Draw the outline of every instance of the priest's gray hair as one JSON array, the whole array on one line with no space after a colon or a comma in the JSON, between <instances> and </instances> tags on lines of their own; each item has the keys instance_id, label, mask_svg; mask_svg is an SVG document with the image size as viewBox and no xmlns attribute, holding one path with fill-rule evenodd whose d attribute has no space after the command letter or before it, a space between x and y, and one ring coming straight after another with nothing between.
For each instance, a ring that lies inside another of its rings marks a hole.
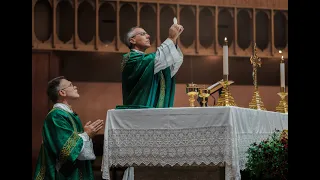
<instances>
[{"instance_id":1,"label":"priest's gray hair","mask_svg":"<svg viewBox=\"0 0 320 180\"><path fill-rule=\"evenodd\" d=\"M65 78L64 76L61 76L54 78L48 82L47 89L47 94L50 100L54 103L56 103L59 97L59 95L58 95L60 83L62 79L66 79Z\"/></svg>"},{"instance_id":2,"label":"priest's gray hair","mask_svg":"<svg viewBox=\"0 0 320 180\"><path fill-rule=\"evenodd\" d=\"M131 39L134 35L134 32L133 31L137 28L141 28L137 26L135 27L130 28L130 29L127 33L124 40L126 46L130 49L132 49L132 45L133 46L130 41L130 37Z\"/></svg>"}]
</instances>

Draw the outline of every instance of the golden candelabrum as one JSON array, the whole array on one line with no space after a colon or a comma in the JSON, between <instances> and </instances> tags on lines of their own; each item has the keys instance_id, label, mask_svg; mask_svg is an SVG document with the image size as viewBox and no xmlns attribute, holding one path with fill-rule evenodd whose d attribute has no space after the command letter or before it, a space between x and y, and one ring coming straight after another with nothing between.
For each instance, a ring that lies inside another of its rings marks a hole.
<instances>
[{"instance_id":1,"label":"golden candelabrum","mask_svg":"<svg viewBox=\"0 0 320 180\"><path fill-rule=\"evenodd\" d=\"M280 101L278 106L276 108L276 112L284 113L288 113L288 104L286 100L286 96L289 94L285 91L285 87L280 87L280 91L281 92L277 93L280 97ZM281 63L284 63L284 60L282 55L281 60L280 64Z\"/></svg>"},{"instance_id":2,"label":"golden candelabrum","mask_svg":"<svg viewBox=\"0 0 320 180\"><path fill-rule=\"evenodd\" d=\"M201 99L202 97L202 101L201 104L202 102L202 107L206 107L207 106L207 102L206 97L207 99L210 95L210 91L206 88L204 87L200 89L199 90L199 95L198 95Z\"/></svg>"},{"instance_id":3,"label":"golden candelabrum","mask_svg":"<svg viewBox=\"0 0 320 180\"><path fill-rule=\"evenodd\" d=\"M254 43L254 47L253 54L250 59L250 61L253 67L253 75L252 73L253 78L254 90L253 96L251 101L249 104L249 108L253 109L262 110L266 110L265 106L264 108L264 103L262 102L261 97L259 93L258 88L257 77L258 67L261 67L261 58L260 58L257 56L256 43Z\"/></svg>"},{"instance_id":4,"label":"golden candelabrum","mask_svg":"<svg viewBox=\"0 0 320 180\"><path fill-rule=\"evenodd\" d=\"M198 97L199 91L199 86L198 88L197 84L196 84L190 83L192 84L187 84L186 91L186 92L189 97L190 108L191 107L195 107L194 101L195 102L197 95Z\"/></svg>"}]
</instances>

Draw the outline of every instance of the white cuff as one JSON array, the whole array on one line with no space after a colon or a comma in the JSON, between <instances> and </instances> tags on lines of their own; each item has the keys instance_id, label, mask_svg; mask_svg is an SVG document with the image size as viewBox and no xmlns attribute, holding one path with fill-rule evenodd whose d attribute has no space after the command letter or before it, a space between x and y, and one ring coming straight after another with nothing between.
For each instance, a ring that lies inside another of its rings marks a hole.
<instances>
[{"instance_id":1,"label":"white cuff","mask_svg":"<svg viewBox=\"0 0 320 180\"><path fill-rule=\"evenodd\" d=\"M83 140L83 145L79 155L77 159L82 160L95 160L96 158L96 157L94 153L92 139L88 136L86 132L80 134L78 134Z\"/></svg>"}]
</instances>

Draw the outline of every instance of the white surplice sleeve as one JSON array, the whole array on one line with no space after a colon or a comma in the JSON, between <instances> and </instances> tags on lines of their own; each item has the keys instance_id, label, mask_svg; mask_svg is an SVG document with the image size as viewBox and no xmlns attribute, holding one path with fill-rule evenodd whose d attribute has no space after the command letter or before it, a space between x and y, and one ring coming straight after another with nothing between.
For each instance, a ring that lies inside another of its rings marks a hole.
<instances>
[{"instance_id":1,"label":"white surplice sleeve","mask_svg":"<svg viewBox=\"0 0 320 180\"><path fill-rule=\"evenodd\" d=\"M86 132L83 133L79 134L78 134L83 140L83 145L79 155L77 159L82 160L95 160L96 158L95 153L94 155L93 144L92 139L88 136Z\"/></svg>"},{"instance_id":2,"label":"white surplice sleeve","mask_svg":"<svg viewBox=\"0 0 320 180\"><path fill-rule=\"evenodd\" d=\"M171 39L167 39L157 48L155 60L154 74L158 73L160 71L168 67L170 67L171 71L171 77L172 77L176 74L183 62L183 55L179 47L176 47L176 46Z\"/></svg>"}]
</instances>

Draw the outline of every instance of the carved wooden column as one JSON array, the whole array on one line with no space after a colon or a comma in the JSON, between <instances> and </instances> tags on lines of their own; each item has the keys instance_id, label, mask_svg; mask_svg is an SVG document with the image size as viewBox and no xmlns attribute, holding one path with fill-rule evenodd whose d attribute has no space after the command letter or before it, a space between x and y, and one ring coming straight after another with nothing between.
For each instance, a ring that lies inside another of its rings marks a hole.
<instances>
[{"instance_id":1,"label":"carved wooden column","mask_svg":"<svg viewBox=\"0 0 320 180\"><path fill-rule=\"evenodd\" d=\"M137 26L140 26L140 4L141 3L137 2Z\"/></svg>"},{"instance_id":2,"label":"carved wooden column","mask_svg":"<svg viewBox=\"0 0 320 180\"><path fill-rule=\"evenodd\" d=\"M215 40L214 44L215 44L214 48L215 54L219 54L218 53L217 49L219 48L218 35L218 23L219 9L216 5L215 7L215 28L214 26L215 30L215 34L214 37L215 35Z\"/></svg>"},{"instance_id":3,"label":"carved wooden column","mask_svg":"<svg viewBox=\"0 0 320 180\"><path fill-rule=\"evenodd\" d=\"M35 36L34 25L35 27L34 22L34 8L36 1L37 0L32 0L32 49L34 46Z\"/></svg>"},{"instance_id":4,"label":"carved wooden column","mask_svg":"<svg viewBox=\"0 0 320 180\"><path fill-rule=\"evenodd\" d=\"M196 45L195 49L196 47L195 51L197 55L199 52L199 7L197 4L196 9L196 37L195 42L196 40L195 47Z\"/></svg>"},{"instance_id":5,"label":"carved wooden column","mask_svg":"<svg viewBox=\"0 0 320 180\"><path fill-rule=\"evenodd\" d=\"M238 54L237 53L237 39L238 41L237 31L238 27L237 29L237 21L238 23L237 18L238 12L236 6L234 9L234 47L233 45L234 49L234 55Z\"/></svg>"},{"instance_id":6,"label":"carved wooden column","mask_svg":"<svg viewBox=\"0 0 320 180\"><path fill-rule=\"evenodd\" d=\"M275 43L274 40L274 11L272 8L271 13L271 55L274 56L275 45L273 44Z\"/></svg>"},{"instance_id":7,"label":"carved wooden column","mask_svg":"<svg viewBox=\"0 0 320 180\"><path fill-rule=\"evenodd\" d=\"M78 0L74 0L74 48L77 49L78 47L78 39L79 41L78 32Z\"/></svg>"},{"instance_id":8,"label":"carved wooden column","mask_svg":"<svg viewBox=\"0 0 320 180\"><path fill-rule=\"evenodd\" d=\"M157 21L156 24L157 22L157 26L156 29L157 27L156 34L156 46L159 47L161 43L160 34L160 9L161 11L160 6L160 5L161 4L157 3L156 13L157 15L156 19L157 17Z\"/></svg>"},{"instance_id":9,"label":"carved wooden column","mask_svg":"<svg viewBox=\"0 0 320 180\"><path fill-rule=\"evenodd\" d=\"M56 42L57 34L56 29L57 29L56 25L57 21L56 11L57 5L57 0L52 0L52 4L53 20L53 24L52 39L52 47L55 48L56 46Z\"/></svg>"},{"instance_id":10,"label":"carved wooden column","mask_svg":"<svg viewBox=\"0 0 320 180\"><path fill-rule=\"evenodd\" d=\"M98 50L99 48L99 8L100 10L99 0L95 0L95 8L96 6L95 11L96 18L95 21L95 29L96 27L95 31L96 29L95 34L95 50Z\"/></svg>"},{"instance_id":11,"label":"carved wooden column","mask_svg":"<svg viewBox=\"0 0 320 180\"><path fill-rule=\"evenodd\" d=\"M118 0L116 3L116 51L119 51L120 43L120 3Z\"/></svg>"}]
</instances>

